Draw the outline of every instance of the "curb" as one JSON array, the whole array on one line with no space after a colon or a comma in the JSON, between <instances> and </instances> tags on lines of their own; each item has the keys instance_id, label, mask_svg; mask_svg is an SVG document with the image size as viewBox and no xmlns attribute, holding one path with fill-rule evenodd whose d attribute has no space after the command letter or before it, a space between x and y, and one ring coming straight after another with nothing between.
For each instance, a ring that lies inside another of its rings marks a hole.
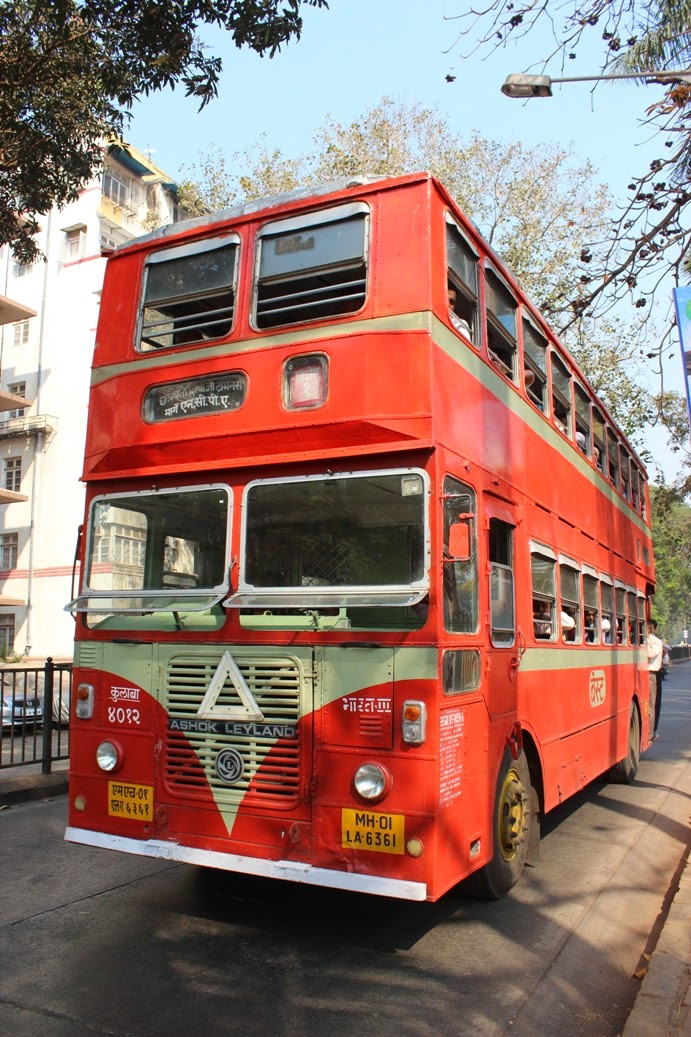
<instances>
[{"instance_id":1,"label":"curb","mask_svg":"<svg viewBox=\"0 0 691 1037\"><path fill-rule=\"evenodd\" d=\"M691 1037L691 864L688 859L679 880L679 885L650 961L649 966L621 1037Z\"/></svg>"},{"instance_id":2,"label":"curb","mask_svg":"<svg viewBox=\"0 0 691 1037\"><path fill-rule=\"evenodd\" d=\"M3 778L0 782L0 809L28 801L52 798L66 794L68 790L68 771L66 769L48 774L32 774L19 777Z\"/></svg>"}]
</instances>

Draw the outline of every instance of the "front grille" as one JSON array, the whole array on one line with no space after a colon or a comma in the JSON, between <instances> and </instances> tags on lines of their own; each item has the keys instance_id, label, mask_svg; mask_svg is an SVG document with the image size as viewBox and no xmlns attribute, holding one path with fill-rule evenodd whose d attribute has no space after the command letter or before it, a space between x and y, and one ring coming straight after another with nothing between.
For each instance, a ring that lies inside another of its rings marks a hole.
<instances>
[{"instance_id":1,"label":"front grille","mask_svg":"<svg viewBox=\"0 0 691 1037\"><path fill-rule=\"evenodd\" d=\"M233 658L263 715L263 721L244 719L232 722L233 732L173 730L167 732L164 766L165 780L171 791L188 797L203 796L210 786L219 805L239 803L289 808L295 805L300 795L299 709L302 678L300 665L295 658L286 656L263 658L242 655L239 651L233 653ZM197 713L221 659L222 652L209 657L177 656L170 660L166 675L167 704L170 721L202 723ZM225 749L234 750L242 759L243 775L230 784L219 777L216 768L218 753ZM215 705L215 709L241 706L241 699L232 683L227 678ZM216 728L226 728L225 723L215 723Z\"/></svg>"}]
</instances>

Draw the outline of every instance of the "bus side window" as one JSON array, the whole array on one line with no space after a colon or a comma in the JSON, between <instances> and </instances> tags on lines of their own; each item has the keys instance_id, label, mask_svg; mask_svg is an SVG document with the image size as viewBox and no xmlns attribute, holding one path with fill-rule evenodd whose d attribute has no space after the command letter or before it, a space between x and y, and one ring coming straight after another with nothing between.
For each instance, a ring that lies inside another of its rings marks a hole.
<instances>
[{"instance_id":1,"label":"bus side window","mask_svg":"<svg viewBox=\"0 0 691 1037\"><path fill-rule=\"evenodd\" d=\"M636 608L636 597L635 592L627 591L628 621L629 644L636 645L638 642L638 632Z\"/></svg>"},{"instance_id":2,"label":"bus side window","mask_svg":"<svg viewBox=\"0 0 691 1037\"><path fill-rule=\"evenodd\" d=\"M581 643L581 608L580 573L575 562L569 560L560 563L559 569L560 573L561 608L560 621L562 641L566 643Z\"/></svg>"},{"instance_id":3,"label":"bus side window","mask_svg":"<svg viewBox=\"0 0 691 1037\"><path fill-rule=\"evenodd\" d=\"M639 471L632 459L631 464L631 502L634 509L638 512L640 511Z\"/></svg>"},{"instance_id":4,"label":"bus side window","mask_svg":"<svg viewBox=\"0 0 691 1037\"><path fill-rule=\"evenodd\" d=\"M638 631L638 643L643 646L646 642L646 615L645 598L639 594L637 597L637 609Z\"/></svg>"},{"instance_id":5,"label":"bus side window","mask_svg":"<svg viewBox=\"0 0 691 1037\"><path fill-rule=\"evenodd\" d=\"M555 426L566 436L571 436L571 377L567 367L557 355L553 353L551 359L552 385L552 409Z\"/></svg>"},{"instance_id":6,"label":"bus side window","mask_svg":"<svg viewBox=\"0 0 691 1037\"><path fill-rule=\"evenodd\" d=\"M527 397L544 413L546 409L547 387L546 360L547 350L547 340L524 318L522 322L523 340L524 375L525 386Z\"/></svg>"},{"instance_id":7,"label":"bus side window","mask_svg":"<svg viewBox=\"0 0 691 1037\"><path fill-rule=\"evenodd\" d=\"M630 495L629 456L623 446L620 446L620 482L621 492L624 498L630 500Z\"/></svg>"},{"instance_id":8,"label":"bus side window","mask_svg":"<svg viewBox=\"0 0 691 1037\"><path fill-rule=\"evenodd\" d=\"M591 457L591 436L590 413L590 401L588 396L582 388L578 385L574 383L576 430L576 442L580 451L588 457Z\"/></svg>"},{"instance_id":9,"label":"bus side window","mask_svg":"<svg viewBox=\"0 0 691 1037\"><path fill-rule=\"evenodd\" d=\"M449 299L450 316L453 327L475 343L480 341L478 325L478 257L458 228L447 214L446 238Z\"/></svg>"},{"instance_id":10,"label":"bus side window","mask_svg":"<svg viewBox=\"0 0 691 1037\"><path fill-rule=\"evenodd\" d=\"M593 406L592 413L593 435L593 459L597 468L604 474L605 470L605 425L603 417L599 409Z\"/></svg>"},{"instance_id":11,"label":"bus side window","mask_svg":"<svg viewBox=\"0 0 691 1037\"><path fill-rule=\"evenodd\" d=\"M507 646L514 643L515 633L513 558L513 527L499 519L490 518L489 527L490 595L491 635L492 644L498 646Z\"/></svg>"},{"instance_id":12,"label":"bus side window","mask_svg":"<svg viewBox=\"0 0 691 1037\"><path fill-rule=\"evenodd\" d=\"M625 645L627 641L626 593L624 587L615 587L616 616L616 643L619 645Z\"/></svg>"},{"instance_id":13,"label":"bus side window","mask_svg":"<svg viewBox=\"0 0 691 1037\"><path fill-rule=\"evenodd\" d=\"M517 304L511 293L492 269L486 268L486 294L488 350L490 361L504 376L515 382L517 381Z\"/></svg>"},{"instance_id":14,"label":"bus side window","mask_svg":"<svg viewBox=\"0 0 691 1037\"><path fill-rule=\"evenodd\" d=\"M531 574L533 629L534 639L544 641L551 641L555 640L556 594L556 562L554 558L547 556L553 553L540 545L531 545Z\"/></svg>"},{"instance_id":15,"label":"bus side window","mask_svg":"<svg viewBox=\"0 0 691 1037\"><path fill-rule=\"evenodd\" d=\"M608 459L608 467L607 471L610 482L618 489L620 484L619 477L619 445L616 437L612 430L608 428L607 433Z\"/></svg>"},{"instance_id":16,"label":"bus side window","mask_svg":"<svg viewBox=\"0 0 691 1037\"><path fill-rule=\"evenodd\" d=\"M600 640L600 619L598 593L598 583L596 575L584 572L583 579L584 611L584 639L586 643L599 644Z\"/></svg>"},{"instance_id":17,"label":"bus side window","mask_svg":"<svg viewBox=\"0 0 691 1037\"><path fill-rule=\"evenodd\" d=\"M474 490L451 476L446 476L443 486L444 546L443 577L444 617L445 630L456 633L474 633L478 628L478 598L476 524L476 498ZM456 559L449 556L449 547L452 527L460 520L468 526L470 551L468 558Z\"/></svg>"},{"instance_id":18,"label":"bus side window","mask_svg":"<svg viewBox=\"0 0 691 1037\"><path fill-rule=\"evenodd\" d=\"M614 626L615 628L614 613L613 587L608 578L601 578L602 622L602 642L607 645L614 645Z\"/></svg>"}]
</instances>

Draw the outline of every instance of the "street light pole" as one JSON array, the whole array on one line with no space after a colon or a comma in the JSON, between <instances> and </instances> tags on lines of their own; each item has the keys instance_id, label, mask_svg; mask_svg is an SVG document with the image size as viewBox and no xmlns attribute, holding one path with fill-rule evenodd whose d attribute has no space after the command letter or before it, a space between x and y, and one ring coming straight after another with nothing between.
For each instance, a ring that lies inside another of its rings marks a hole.
<instances>
[{"instance_id":1,"label":"street light pole","mask_svg":"<svg viewBox=\"0 0 691 1037\"><path fill-rule=\"evenodd\" d=\"M552 84L580 82L590 82L629 79L641 79L646 81L667 82L681 81L691 84L691 69L673 71L651 71L634 73L607 74L590 76L559 78L554 78L544 75L509 74L500 91L505 95L514 98L552 97Z\"/></svg>"}]
</instances>

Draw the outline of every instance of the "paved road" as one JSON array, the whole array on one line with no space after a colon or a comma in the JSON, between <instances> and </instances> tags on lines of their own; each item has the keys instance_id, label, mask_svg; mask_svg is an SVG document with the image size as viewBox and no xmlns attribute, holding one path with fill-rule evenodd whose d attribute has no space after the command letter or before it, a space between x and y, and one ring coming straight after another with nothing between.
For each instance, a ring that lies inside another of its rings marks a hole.
<instances>
[{"instance_id":1,"label":"paved road","mask_svg":"<svg viewBox=\"0 0 691 1037\"><path fill-rule=\"evenodd\" d=\"M0 1037L174 1036L192 1033L254 1037L342 1037L371 1033L380 1037L487 1035L613 1037L621 1032L639 986L633 974L654 942L665 898L688 844L691 780L691 663L676 668L665 683L661 737L644 759L633 788L597 783L549 817L543 828L542 862L527 872L513 894L497 904L477 904L456 890L436 905L418 905L206 872L63 843L65 799L25 804L0 812Z\"/></svg>"}]
</instances>

